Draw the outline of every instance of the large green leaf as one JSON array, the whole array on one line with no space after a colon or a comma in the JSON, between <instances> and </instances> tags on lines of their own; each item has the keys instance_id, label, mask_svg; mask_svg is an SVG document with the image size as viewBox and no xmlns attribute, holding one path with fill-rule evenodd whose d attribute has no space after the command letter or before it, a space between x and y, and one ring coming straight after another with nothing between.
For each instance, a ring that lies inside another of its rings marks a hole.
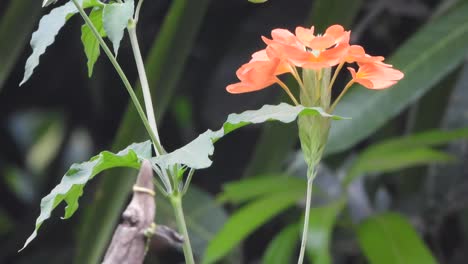
<instances>
[{"instance_id":1,"label":"large green leaf","mask_svg":"<svg viewBox=\"0 0 468 264\"><path fill-rule=\"evenodd\" d=\"M246 205L235 212L229 219L218 234L211 240L205 253L203 261L204 264L214 263L223 257L238 244L260 226L283 211L292 206L300 199L304 196L306 186L302 186L296 189L288 188L282 192L269 195L258 199Z\"/></svg>"},{"instance_id":2,"label":"large green leaf","mask_svg":"<svg viewBox=\"0 0 468 264\"><path fill-rule=\"evenodd\" d=\"M151 143L148 141L143 143L134 143L116 154L106 151L102 152L98 155L93 157L89 161L77 164L73 164L64 176L59 184L46 196L41 201L41 211L36 221L35 229L26 242L23 249L37 236L37 232L43 222L49 218L53 210L61 203L65 201L67 205L65 211L64 219L70 218L78 208L78 198L82 195L85 184L96 175L104 170L117 167L122 167L139 168L142 159L148 159L151 155Z\"/></svg>"},{"instance_id":3,"label":"large green leaf","mask_svg":"<svg viewBox=\"0 0 468 264\"><path fill-rule=\"evenodd\" d=\"M359 243L365 255L371 264L405 264L409 263L416 264L435 264L437 262L409 222L401 215L394 213L386 213L380 215L374 216L361 223L357 231Z\"/></svg>"},{"instance_id":4,"label":"large green leaf","mask_svg":"<svg viewBox=\"0 0 468 264\"><path fill-rule=\"evenodd\" d=\"M128 0L123 3L115 3L109 4L104 7L103 14L103 21L104 29L108 37L111 41L113 45L114 50L114 54L117 56L120 45L120 43L123 38L124 33L129 21L133 17L134 11L134 0Z\"/></svg>"},{"instance_id":5,"label":"large green leaf","mask_svg":"<svg viewBox=\"0 0 468 264\"><path fill-rule=\"evenodd\" d=\"M459 65L463 61L468 49L468 19L466 15L468 11L468 4L467 2L443 16L427 24L404 44L392 57L389 62L405 73L405 78L393 87L383 91L373 91L356 86L345 96L336 109L336 113L344 113L353 118L353 122L337 124L333 124L326 152L334 153L352 146L382 126L385 122L399 113L410 104L419 98Z\"/></svg>"},{"instance_id":6,"label":"large green leaf","mask_svg":"<svg viewBox=\"0 0 468 264\"><path fill-rule=\"evenodd\" d=\"M220 130L214 131L209 130L199 136L194 140L183 147L165 155L161 155L151 160L162 167L168 168L177 164L182 164L194 169L202 169L211 166L212 162L210 158L214 151L214 142L233 131L246 125L263 123L269 121L279 121L285 123L289 123L295 120L300 115L319 115L325 118L331 118L337 120L342 119L341 117L330 115L320 108L316 107L305 107L301 105L294 106L284 103L277 105L265 105L261 108L257 110L249 110L239 114L230 114Z\"/></svg>"},{"instance_id":7,"label":"large green leaf","mask_svg":"<svg viewBox=\"0 0 468 264\"><path fill-rule=\"evenodd\" d=\"M387 140L381 143L373 145L365 150L353 163L348 172L344 180L345 185L349 184L357 177L374 172L388 172L419 165L435 163L441 163L452 162L455 160L453 156L442 152L431 149L432 146L438 146L459 139L468 138L468 129L464 128L462 129L447 131L441 131L439 130L424 132L405 137Z\"/></svg>"},{"instance_id":8,"label":"large green leaf","mask_svg":"<svg viewBox=\"0 0 468 264\"><path fill-rule=\"evenodd\" d=\"M99 42L96 38L87 24L84 24L81 29L82 33L81 39L83 44L85 53L88 60L87 64L88 70L88 76L91 77L92 75L94 66L100 55L100 46ZM103 22L103 8L94 8L89 15L89 17L93 24L96 28L102 37L106 36L106 33L104 29Z\"/></svg>"},{"instance_id":9,"label":"large green leaf","mask_svg":"<svg viewBox=\"0 0 468 264\"><path fill-rule=\"evenodd\" d=\"M0 39L4 40L0 42L0 56L1 60L0 69L0 91L12 70L18 58L27 42L29 35L33 28L39 16L41 9L39 5L31 4L30 1L10 1L8 6L2 15L0 22Z\"/></svg>"},{"instance_id":10,"label":"large green leaf","mask_svg":"<svg viewBox=\"0 0 468 264\"><path fill-rule=\"evenodd\" d=\"M297 224L292 224L286 227L274 237L274 238L269 244L262 258L262 264L278 264L293 263L293 258L300 234L300 227L299 223L295 223Z\"/></svg>"},{"instance_id":11,"label":"large green leaf","mask_svg":"<svg viewBox=\"0 0 468 264\"><path fill-rule=\"evenodd\" d=\"M161 120L176 89L184 68L211 0L188 1L184 0L174 0L161 27L158 35L145 61L147 72L151 72L148 78L153 99L156 109L157 120ZM133 177L124 177L130 172L120 172L118 177L103 177L98 189L99 193L86 209L85 214L78 237L77 255L73 262L79 264L83 263L92 264L99 263L118 220L134 181ZM113 144L113 149L119 149L129 142L138 141L148 137L142 125L134 106L130 104L125 115ZM141 95L141 89L137 88L137 94ZM141 19L139 23L145 23Z\"/></svg>"},{"instance_id":12,"label":"large green leaf","mask_svg":"<svg viewBox=\"0 0 468 264\"><path fill-rule=\"evenodd\" d=\"M227 202L239 204L267 195L283 191L286 185L289 188L299 188L307 185L306 181L303 179L284 175L272 174L273 175L258 176L228 183L223 185L223 191L216 200L223 202Z\"/></svg>"},{"instance_id":13,"label":"large green leaf","mask_svg":"<svg viewBox=\"0 0 468 264\"><path fill-rule=\"evenodd\" d=\"M33 52L26 61L24 77L20 84L21 85L25 83L32 75L34 70L39 64L40 56L45 53L47 47L54 43L56 35L58 34L60 30L65 24L69 18L78 12L73 2L68 2L67 4L53 9L50 13L44 16L40 21L38 30L33 33L31 40L31 45ZM83 5L84 8L87 8L96 6L100 6L104 5L97 0L78 0L78 3Z\"/></svg>"},{"instance_id":14,"label":"large green leaf","mask_svg":"<svg viewBox=\"0 0 468 264\"><path fill-rule=\"evenodd\" d=\"M313 208L311 208L309 222L307 250L308 255L314 264L329 264L333 263L330 253L330 246L332 238L332 232L336 222L338 215L345 205L345 199L341 199L325 206Z\"/></svg>"}]
</instances>

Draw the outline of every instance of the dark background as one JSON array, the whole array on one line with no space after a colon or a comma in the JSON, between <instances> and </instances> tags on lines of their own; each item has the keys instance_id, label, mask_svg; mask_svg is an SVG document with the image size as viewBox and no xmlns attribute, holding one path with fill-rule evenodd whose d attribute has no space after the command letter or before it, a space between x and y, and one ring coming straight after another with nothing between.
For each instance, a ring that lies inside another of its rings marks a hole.
<instances>
[{"instance_id":1,"label":"dark background","mask_svg":"<svg viewBox=\"0 0 468 264\"><path fill-rule=\"evenodd\" d=\"M24 72L24 64L31 51L27 40L18 41L14 46L21 49L0 90L0 263L69 263L70 256L77 251L76 242L84 216L84 209L92 203L99 186L99 176L87 186L78 211L71 220L59 221L59 212L43 226L37 239L24 252L16 253L32 229L39 210L39 202L58 182L71 163L85 160L103 150L111 150L127 108L128 96L117 74L103 53L96 65L92 80L87 77L86 60L80 40L81 17L75 16L66 25L41 60L31 79L24 86L18 86ZM167 99L167 106L159 123L161 138L166 149L173 150L188 142L207 129L217 129L229 113L259 108L263 104L277 102L281 89L275 87L251 94L231 95L225 91L225 86L236 81L235 71L255 51L264 47L260 35L269 36L270 30L278 27L292 30L298 25L303 25L313 11L315 1L297 0L271 0L265 4L255 5L243 0L219 0L210 2L185 62L176 59L178 50L171 51L182 72L173 82L173 93ZM388 56L430 19L444 1L426 0L399 0L395 1L364 1L349 27L353 33L353 43L362 44L370 54ZM434 200L440 203L435 211L431 211L429 221L437 221L436 230L422 228L423 237L434 255L443 263L464 263L456 261L466 259L467 240L466 209L466 170L467 144L463 141L450 148L462 162L443 168L431 166L415 169L423 175L436 170L449 171L462 180L447 184ZM261 125L242 129L217 144L213 167L196 173L193 181L196 186L213 195L219 194L223 183L250 176L245 171L261 133ZM461 91L454 97L452 88L435 95L440 116L419 116L421 125L414 132L440 127L453 128L466 126L467 89L459 84ZM394 178L387 175L369 183L369 190L375 190L378 185L386 186L395 201L392 208L398 211L419 211L426 203L408 194L426 181L426 177ZM144 57L148 54L173 1L153 1L145 1L138 32ZM378 140L408 134L408 121L411 117L411 110L406 110L373 135L345 152L328 158L327 164L336 169L347 154L356 153ZM275 219L256 231L243 246L244 263L256 263L270 240L285 221ZM129 41L127 36L122 43L118 59L133 84L137 78ZM36 29L40 15L48 13L51 7L37 12L40 1L18 0L0 1L0 14L4 14L13 1L22 1L34 6L27 20L32 26L26 38ZM366 263L355 242L348 244L347 249L336 253L339 263ZM164 256L163 264L182 260L176 250L156 241L150 255ZM444 200L448 192L453 192L460 205L448 212L438 209L453 206L452 202ZM281 167L285 167L293 155L285 154ZM157 86L153 97L166 97ZM467 72L459 67L456 72L459 79ZM235 207L227 206L228 213L235 211ZM339 82L343 83L348 76L342 75ZM129 129L142 130L141 124ZM335 8L348 9L344 0L344 5ZM401 173L415 173L414 169ZM1 42L12 41L2 37ZM161 109L155 104L156 112ZM9 53L4 50L0 56ZM455 104L461 108L453 109Z\"/></svg>"}]
</instances>

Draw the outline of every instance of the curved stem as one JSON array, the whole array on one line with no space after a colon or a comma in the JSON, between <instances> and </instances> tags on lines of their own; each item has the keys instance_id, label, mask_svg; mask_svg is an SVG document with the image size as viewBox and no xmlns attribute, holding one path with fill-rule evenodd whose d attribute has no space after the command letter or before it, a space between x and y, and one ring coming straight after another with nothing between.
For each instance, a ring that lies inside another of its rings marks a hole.
<instances>
[{"instance_id":1,"label":"curved stem","mask_svg":"<svg viewBox=\"0 0 468 264\"><path fill-rule=\"evenodd\" d=\"M149 123L152 130L155 134L156 139L160 142L160 141L153 105L146 72L138 41L136 31L136 20L134 20L129 23L128 30L129 34L132 48L135 59L138 72L143 94L146 109L146 113L148 117ZM164 149L162 147L160 143L158 148L156 145L156 154L158 155L164 153ZM142 0L140 0L141 4Z\"/></svg>"},{"instance_id":2,"label":"curved stem","mask_svg":"<svg viewBox=\"0 0 468 264\"><path fill-rule=\"evenodd\" d=\"M135 15L134 19L136 24L137 24L139 20L139 16L143 2L145 1L143 0L139 0L138 4L136 8Z\"/></svg>"},{"instance_id":3,"label":"curved stem","mask_svg":"<svg viewBox=\"0 0 468 264\"><path fill-rule=\"evenodd\" d=\"M287 86L287 85L278 78L276 78L277 83L281 86L281 87L288 95L297 107L298 104L299 105L298 101L296 99Z\"/></svg>"},{"instance_id":4,"label":"curved stem","mask_svg":"<svg viewBox=\"0 0 468 264\"><path fill-rule=\"evenodd\" d=\"M189 174L188 172L187 180L186 180L184 185L183 188L182 195L185 195L188 190L188 188L191 182L192 177L195 171L194 169L190 169Z\"/></svg>"},{"instance_id":5,"label":"curved stem","mask_svg":"<svg viewBox=\"0 0 468 264\"><path fill-rule=\"evenodd\" d=\"M189 237L185 221L184 216L182 205L182 200L180 194L177 194L170 197L170 200L173 207L179 232L181 232L184 238L183 248L186 264L195 264L191 246Z\"/></svg>"},{"instance_id":6,"label":"curved stem","mask_svg":"<svg viewBox=\"0 0 468 264\"><path fill-rule=\"evenodd\" d=\"M312 193L312 189L313 181L315 177L315 169L312 175L308 175L307 186L306 203L304 221L304 222L301 245L300 251L297 264L302 264L304 258L307 241L309 224L310 212L311 201Z\"/></svg>"},{"instance_id":7,"label":"curved stem","mask_svg":"<svg viewBox=\"0 0 468 264\"><path fill-rule=\"evenodd\" d=\"M151 128L143 110L133 89L125 74L114 56L111 51L106 44L92 22L87 15L82 7L77 0L72 0L72 1L78 10L80 14L100 44L101 48L103 49L106 54L119 75L124 85L127 90L134 105L154 145L161 147L158 139Z\"/></svg>"},{"instance_id":8,"label":"curved stem","mask_svg":"<svg viewBox=\"0 0 468 264\"><path fill-rule=\"evenodd\" d=\"M337 104L350 87L354 84L354 80L352 78L346 85L341 93L338 97L334 102L330 108L329 111L329 113L332 113L334 110Z\"/></svg>"}]
</instances>

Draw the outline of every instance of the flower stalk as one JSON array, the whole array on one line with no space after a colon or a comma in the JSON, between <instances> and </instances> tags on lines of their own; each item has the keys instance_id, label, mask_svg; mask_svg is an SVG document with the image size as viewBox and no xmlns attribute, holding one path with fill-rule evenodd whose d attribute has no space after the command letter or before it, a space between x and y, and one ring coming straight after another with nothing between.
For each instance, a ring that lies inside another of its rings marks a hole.
<instances>
[{"instance_id":1,"label":"flower stalk","mask_svg":"<svg viewBox=\"0 0 468 264\"><path fill-rule=\"evenodd\" d=\"M182 206L182 198L181 193L177 193L177 194L171 196L170 199L174 212L178 229L182 234L184 239L183 244L183 250L186 263L187 264L195 264L193 254L186 224Z\"/></svg>"}]
</instances>

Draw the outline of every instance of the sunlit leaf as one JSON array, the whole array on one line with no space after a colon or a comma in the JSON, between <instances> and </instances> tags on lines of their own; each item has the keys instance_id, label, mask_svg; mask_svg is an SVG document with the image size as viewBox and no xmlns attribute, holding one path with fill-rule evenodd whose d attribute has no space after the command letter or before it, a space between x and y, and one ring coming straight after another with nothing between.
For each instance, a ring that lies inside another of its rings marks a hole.
<instances>
[{"instance_id":1,"label":"sunlit leaf","mask_svg":"<svg viewBox=\"0 0 468 264\"><path fill-rule=\"evenodd\" d=\"M268 1L269 0L247 0L252 3L257 3L255 4L260 3L264 3Z\"/></svg>"},{"instance_id":2,"label":"sunlit leaf","mask_svg":"<svg viewBox=\"0 0 468 264\"><path fill-rule=\"evenodd\" d=\"M106 151L101 152L99 155L93 157L89 161L77 164L73 164L57 186L46 196L41 201L41 212L36 221L35 229L26 242L23 249L36 237L38 230L44 221L50 217L53 210L61 203L65 201L67 205L65 211L64 219L70 218L78 208L78 200L83 192L84 185L96 175L104 170L117 167L126 167L138 169L142 159L148 159L151 155L151 143L149 141L141 143L134 143L116 154Z\"/></svg>"},{"instance_id":3,"label":"sunlit leaf","mask_svg":"<svg viewBox=\"0 0 468 264\"><path fill-rule=\"evenodd\" d=\"M91 77L93 72L94 65L98 59L100 55L100 47L99 42L96 38L87 24L84 24L81 29L82 33L81 39L83 44L85 53L88 60L87 64L88 70L88 76ZM106 34L103 25L103 8L94 8L89 15L89 17L93 24L96 28L102 37L106 36Z\"/></svg>"},{"instance_id":4,"label":"sunlit leaf","mask_svg":"<svg viewBox=\"0 0 468 264\"><path fill-rule=\"evenodd\" d=\"M357 86L351 88L349 92L338 105L335 113L343 113L353 118L353 122L343 122L334 124L331 130L326 152L333 153L340 151L352 146L368 136L409 105L420 97L463 62L468 49L468 20L466 16L468 9L468 2L454 9L450 12L427 24L418 32L411 37L391 58L389 62L405 73L405 78L395 86L383 91L373 91Z\"/></svg>"},{"instance_id":5,"label":"sunlit leaf","mask_svg":"<svg viewBox=\"0 0 468 264\"><path fill-rule=\"evenodd\" d=\"M300 233L300 226L297 222L296 224L292 224L286 227L277 234L269 244L262 258L262 264L278 264L293 263L293 258L295 255L295 250L298 244Z\"/></svg>"},{"instance_id":6,"label":"sunlit leaf","mask_svg":"<svg viewBox=\"0 0 468 264\"><path fill-rule=\"evenodd\" d=\"M114 52L117 56L120 45L120 43L123 38L124 32L128 24L129 20L133 17L134 11L134 0L128 0L123 3L115 3L109 4L104 7L103 16L103 22L105 31L108 37L112 41Z\"/></svg>"},{"instance_id":7,"label":"sunlit leaf","mask_svg":"<svg viewBox=\"0 0 468 264\"><path fill-rule=\"evenodd\" d=\"M214 263L222 258L238 244L260 226L280 213L293 205L304 196L306 186L294 189L290 188L286 188L283 192L277 193L260 198L246 205L235 212L229 219L218 234L211 240L205 253L203 261L204 264Z\"/></svg>"},{"instance_id":8,"label":"sunlit leaf","mask_svg":"<svg viewBox=\"0 0 468 264\"><path fill-rule=\"evenodd\" d=\"M374 216L361 223L357 231L360 246L368 260L372 264L399 264L416 263L433 264L438 263L409 222L405 218L398 214L394 213L386 213L380 215Z\"/></svg>"},{"instance_id":9,"label":"sunlit leaf","mask_svg":"<svg viewBox=\"0 0 468 264\"><path fill-rule=\"evenodd\" d=\"M162 167L168 168L176 164L182 164L195 169L202 169L211 166L212 162L210 158L214 151L214 147L213 143L229 133L237 129L250 124L257 124L269 121L277 121L285 123L289 123L295 120L300 115L320 115L325 118L330 118L338 120L343 118L328 114L320 108L315 107L293 106L284 103L277 105L265 105L261 108L257 110L252 110L246 111L240 114L230 114L220 130L214 131L209 130L200 135L194 140L185 146L170 153L153 158L152 161Z\"/></svg>"}]
</instances>

